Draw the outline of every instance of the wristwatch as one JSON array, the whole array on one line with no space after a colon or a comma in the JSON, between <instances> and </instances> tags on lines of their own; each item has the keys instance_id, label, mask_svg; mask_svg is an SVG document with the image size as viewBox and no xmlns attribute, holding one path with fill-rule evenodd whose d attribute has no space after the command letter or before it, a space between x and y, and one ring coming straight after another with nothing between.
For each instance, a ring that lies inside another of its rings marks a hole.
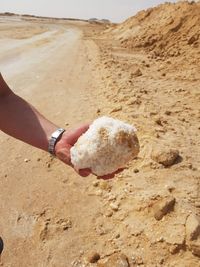
<instances>
[{"instance_id":1,"label":"wristwatch","mask_svg":"<svg viewBox=\"0 0 200 267\"><path fill-rule=\"evenodd\" d=\"M62 135L65 131L65 129L61 128L58 129L54 132L52 134L49 141L48 150L51 155L55 155L55 146L57 142L61 137Z\"/></svg>"}]
</instances>

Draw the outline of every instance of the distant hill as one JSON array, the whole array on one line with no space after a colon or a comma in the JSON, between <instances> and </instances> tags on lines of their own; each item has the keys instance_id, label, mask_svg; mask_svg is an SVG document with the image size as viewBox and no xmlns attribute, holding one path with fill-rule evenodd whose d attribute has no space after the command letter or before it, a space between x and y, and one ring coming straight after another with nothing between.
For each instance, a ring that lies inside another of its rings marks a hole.
<instances>
[{"instance_id":1,"label":"distant hill","mask_svg":"<svg viewBox=\"0 0 200 267\"><path fill-rule=\"evenodd\" d=\"M92 22L101 23L110 24L111 22L107 19L103 19L91 18L88 20L72 18L64 18L50 17L40 16L25 14L20 15L18 14L7 12L3 12L5 13L0 13L0 16L18 16L30 18L48 19L63 20L81 21Z\"/></svg>"},{"instance_id":2,"label":"distant hill","mask_svg":"<svg viewBox=\"0 0 200 267\"><path fill-rule=\"evenodd\" d=\"M0 16L15 16L17 14L9 12L3 12L5 13L0 13Z\"/></svg>"},{"instance_id":3,"label":"distant hill","mask_svg":"<svg viewBox=\"0 0 200 267\"><path fill-rule=\"evenodd\" d=\"M189 2L185 1L183 2L162 4L154 8L151 8L140 12L135 16L128 19L124 22L114 27L112 32L121 43L122 46L129 49L142 49L150 53L155 57L173 57L194 52L200 51L200 2Z\"/></svg>"},{"instance_id":4,"label":"distant hill","mask_svg":"<svg viewBox=\"0 0 200 267\"><path fill-rule=\"evenodd\" d=\"M25 14L18 14L7 12L3 12L5 13L0 13L0 16L15 16L31 18L46 19L62 20L66 20L79 21L85 21L87 22L88 20L81 19L71 18L62 18L52 17L40 16Z\"/></svg>"}]
</instances>

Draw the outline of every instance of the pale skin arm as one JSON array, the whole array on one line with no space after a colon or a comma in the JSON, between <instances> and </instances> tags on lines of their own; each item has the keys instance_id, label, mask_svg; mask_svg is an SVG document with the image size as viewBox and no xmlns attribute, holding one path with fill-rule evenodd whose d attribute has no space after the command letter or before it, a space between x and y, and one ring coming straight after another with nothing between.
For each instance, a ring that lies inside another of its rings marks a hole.
<instances>
[{"instance_id":1,"label":"pale skin arm","mask_svg":"<svg viewBox=\"0 0 200 267\"><path fill-rule=\"evenodd\" d=\"M31 105L20 97L13 93L0 74L0 130L11 136L31 145L48 152L48 145L49 139L51 135L55 130L59 128L56 124L52 123L41 114ZM85 124L80 127L74 130L70 130L65 132L62 137L57 143L55 149L56 156L61 160L67 164L71 166L70 153L70 149L81 135L87 130L89 126L88 124ZM86 176L90 174L90 170L82 170L78 172L82 176Z\"/></svg>"},{"instance_id":2,"label":"pale skin arm","mask_svg":"<svg viewBox=\"0 0 200 267\"><path fill-rule=\"evenodd\" d=\"M41 114L30 104L20 97L13 93L5 81L0 72L0 130L13 137L33 146L43 150L47 152L49 139L52 133L59 128L61 128L47 119ZM56 157L65 163L73 168L73 166L71 163L70 153L70 149L76 142L81 135L89 129L89 124L84 124L79 127L75 129L70 129L65 131L62 136L60 140L56 144L55 149L55 153ZM78 170L74 170L84 177L92 173L90 169ZM113 178L115 174L121 171L121 169L115 173L98 178L108 179Z\"/></svg>"}]
</instances>

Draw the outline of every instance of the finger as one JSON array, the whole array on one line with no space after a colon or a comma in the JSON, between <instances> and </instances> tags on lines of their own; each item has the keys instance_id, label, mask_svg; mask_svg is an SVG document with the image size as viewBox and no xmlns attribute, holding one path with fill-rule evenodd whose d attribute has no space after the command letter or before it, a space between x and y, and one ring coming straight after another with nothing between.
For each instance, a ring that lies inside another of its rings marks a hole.
<instances>
[{"instance_id":1,"label":"finger","mask_svg":"<svg viewBox=\"0 0 200 267\"><path fill-rule=\"evenodd\" d=\"M108 180L114 178L115 174L108 174L110 175L98 176L97 179L99 179Z\"/></svg>"},{"instance_id":2,"label":"finger","mask_svg":"<svg viewBox=\"0 0 200 267\"><path fill-rule=\"evenodd\" d=\"M90 125L91 124L85 124L76 129L72 130L69 132L67 140L70 145L73 146L81 135L87 131Z\"/></svg>"},{"instance_id":3,"label":"finger","mask_svg":"<svg viewBox=\"0 0 200 267\"><path fill-rule=\"evenodd\" d=\"M65 163L70 166L72 166L70 154L70 149L66 148L62 148L64 149L60 149L56 154L56 157Z\"/></svg>"},{"instance_id":4,"label":"finger","mask_svg":"<svg viewBox=\"0 0 200 267\"><path fill-rule=\"evenodd\" d=\"M117 174L123 171L124 169L125 168L121 168L119 169L114 173Z\"/></svg>"},{"instance_id":5,"label":"finger","mask_svg":"<svg viewBox=\"0 0 200 267\"><path fill-rule=\"evenodd\" d=\"M75 171L81 176L83 177L87 177L88 176L92 173L90 169L78 169L74 166L72 166Z\"/></svg>"},{"instance_id":6,"label":"finger","mask_svg":"<svg viewBox=\"0 0 200 267\"><path fill-rule=\"evenodd\" d=\"M83 170L79 170L78 172L80 176L85 177L89 176L91 174L91 170L89 169L81 169Z\"/></svg>"},{"instance_id":7,"label":"finger","mask_svg":"<svg viewBox=\"0 0 200 267\"><path fill-rule=\"evenodd\" d=\"M107 175L97 177L98 179L102 179L106 180L114 178L115 175L123 171L124 169L125 168L121 168L119 169L115 172Z\"/></svg>"}]
</instances>

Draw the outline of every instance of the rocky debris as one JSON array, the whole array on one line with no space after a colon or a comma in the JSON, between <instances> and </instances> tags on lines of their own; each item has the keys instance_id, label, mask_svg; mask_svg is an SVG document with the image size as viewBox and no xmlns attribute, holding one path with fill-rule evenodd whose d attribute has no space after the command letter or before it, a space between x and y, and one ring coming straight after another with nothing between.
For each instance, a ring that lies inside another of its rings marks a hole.
<instances>
[{"instance_id":1,"label":"rocky debris","mask_svg":"<svg viewBox=\"0 0 200 267\"><path fill-rule=\"evenodd\" d=\"M131 78L142 76L142 72L139 68L132 73Z\"/></svg>"},{"instance_id":2,"label":"rocky debris","mask_svg":"<svg viewBox=\"0 0 200 267\"><path fill-rule=\"evenodd\" d=\"M163 123L161 118L160 117L156 117L155 119L155 123L160 126L163 126Z\"/></svg>"},{"instance_id":3,"label":"rocky debris","mask_svg":"<svg viewBox=\"0 0 200 267\"><path fill-rule=\"evenodd\" d=\"M160 147L156 147L153 151L151 155L151 158L158 163L159 163L165 166L165 167L169 167L176 163L178 158L179 158L179 152L178 150L162 146Z\"/></svg>"},{"instance_id":4,"label":"rocky debris","mask_svg":"<svg viewBox=\"0 0 200 267\"><path fill-rule=\"evenodd\" d=\"M176 188L173 184L166 184L165 187L171 194Z\"/></svg>"},{"instance_id":5,"label":"rocky debris","mask_svg":"<svg viewBox=\"0 0 200 267\"><path fill-rule=\"evenodd\" d=\"M48 230L49 224L49 222L45 222L41 225L40 229L41 228L39 231L39 236L40 240L44 242L48 237L48 232L49 228Z\"/></svg>"},{"instance_id":6,"label":"rocky debris","mask_svg":"<svg viewBox=\"0 0 200 267\"><path fill-rule=\"evenodd\" d=\"M156 220L160 220L168 213L173 210L175 203L175 198L172 196L168 196L170 197L167 197L163 199L158 201L153 207L154 216Z\"/></svg>"},{"instance_id":7,"label":"rocky debris","mask_svg":"<svg viewBox=\"0 0 200 267\"><path fill-rule=\"evenodd\" d=\"M181 246L177 244L172 244L171 246L170 244L169 251L172 255L178 254L177 253L180 251L181 247Z\"/></svg>"},{"instance_id":8,"label":"rocky debris","mask_svg":"<svg viewBox=\"0 0 200 267\"><path fill-rule=\"evenodd\" d=\"M99 189L95 191L94 194L94 195L98 196L102 196L103 192L101 189Z\"/></svg>"},{"instance_id":9,"label":"rocky debris","mask_svg":"<svg viewBox=\"0 0 200 267\"><path fill-rule=\"evenodd\" d=\"M167 110L165 111L165 115L170 116L171 115L171 111Z\"/></svg>"},{"instance_id":10,"label":"rocky debris","mask_svg":"<svg viewBox=\"0 0 200 267\"><path fill-rule=\"evenodd\" d=\"M190 214L187 219L186 222L186 243L189 249L191 250L193 254L199 256L200 258L200 217L193 214Z\"/></svg>"},{"instance_id":11,"label":"rocky debris","mask_svg":"<svg viewBox=\"0 0 200 267\"><path fill-rule=\"evenodd\" d=\"M102 111L98 108L96 112L98 113L96 114L100 114L101 112Z\"/></svg>"},{"instance_id":12,"label":"rocky debris","mask_svg":"<svg viewBox=\"0 0 200 267\"><path fill-rule=\"evenodd\" d=\"M57 220L52 220L51 218L47 218L47 219L41 221L40 220L38 225L39 229L39 239L44 242L53 236L68 230L71 228L72 228L72 221L69 219L63 219L61 218Z\"/></svg>"},{"instance_id":13,"label":"rocky debris","mask_svg":"<svg viewBox=\"0 0 200 267\"><path fill-rule=\"evenodd\" d=\"M188 246L190 250L191 250L193 254L199 257L200 257L200 238L195 241L189 243Z\"/></svg>"},{"instance_id":14,"label":"rocky debris","mask_svg":"<svg viewBox=\"0 0 200 267\"><path fill-rule=\"evenodd\" d=\"M92 251L94 252L90 252L87 256L87 261L90 263L96 263L100 258L100 257L99 253Z\"/></svg>"},{"instance_id":15,"label":"rocky debris","mask_svg":"<svg viewBox=\"0 0 200 267\"><path fill-rule=\"evenodd\" d=\"M118 211L119 207L119 204L117 203L110 203L110 208L114 211Z\"/></svg>"},{"instance_id":16,"label":"rocky debris","mask_svg":"<svg viewBox=\"0 0 200 267\"><path fill-rule=\"evenodd\" d=\"M119 254L115 254L111 255L108 259L102 262L98 262L97 267L130 267L128 260L128 259L124 254L120 253Z\"/></svg>"},{"instance_id":17,"label":"rocky debris","mask_svg":"<svg viewBox=\"0 0 200 267\"><path fill-rule=\"evenodd\" d=\"M139 237L144 231L145 229L145 224L143 222L142 218L140 218L136 215L133 214L123 219L123 222L126 226L130 235Z\"/></svg>"},{"instance_id":18,"label":"rocky debris","mask_svg":"<svg viewBox=\"0 0 200 267\"><path fill-rule=\"evenodd\" d=\"M111 210L107 210L105 213L105 216L108 217L112 217L113 213Z\"/></svg>"},{"instance_id":19,"label":"rocky debris","mask_svg":"<svg viewBox=\"0 0 200 267\"><path fill-rule=\"evenodd\" d=\"M110 111L112 112L110 113L114 113L122 110L122 106L118 106L116 107Z\"/></svg>"},{"instance_id":20,"label":"rocky debris","mask_svg":"<svg viewBox=\"0 0 200 267\"><path fill-rule=\"evenodd\" d=\"M99 183L99 181L93 181L92 184L94 187L98 187Z\"/></svg>"},{"instance_id":21,"label":"rocky debris","mask_svg":"<svg viewBox=\"0 0 200 267\"><path fill-rule=\"evenodd\" d=\"M186 223L186 233L187 239L191 241L197 239L200 234L200 217L195 216L197 215L192 214L188 216Z\"/></svg>"},{"instance_id":22,"label":"rocky debris","mask_svg":"<svg viewBox=\"0 0 200 267\"><path fill-rule=\"evenodd\" d=\"M110 192L112 188L111 182L110 184L109 181L105 181L103 180L99 182L99 186L102 190Z\"/></svg>"},{"instance_id":23,"label":"rocky debris","mask_svg":"<svg viewBox=\"0 0 200 267\"><path fill-rule=\"evenodd\" d=\"M67 230L72 227L72 223L71 220L62 220L58 222L58 224L60 228L61 229L65 231L66 230Z\"/></svg>"}]
</instances>

